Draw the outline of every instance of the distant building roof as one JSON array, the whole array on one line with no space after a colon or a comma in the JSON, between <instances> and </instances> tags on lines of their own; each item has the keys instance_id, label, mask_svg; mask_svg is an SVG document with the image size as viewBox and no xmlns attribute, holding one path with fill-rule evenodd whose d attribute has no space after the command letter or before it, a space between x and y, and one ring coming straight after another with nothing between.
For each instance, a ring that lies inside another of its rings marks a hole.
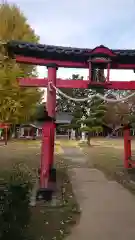
<instances>
[{"instance_id":1,"label":"distant building roof","mask_svg":"<svg viewBox=\"0 0 135 240\"><path fill-rule=\"evenodd\" d=\"M56 124L70 124L73 118L72 114L67 112L58 112L60 113L56 113ZM42 121L43 122L39 121L36 121L28 124L24 124L20 125L23 127L23 126L27 127L29 126L37 128L42 128L42 126L44 122Z\"/></svg>"},{"instance_id":2,"label":"distant building roof","mask_svg":"<svg viewBox=\"0 0 135 240\"><path fill-rule=\"evenodd\" d=\"M59 124L70 124L73 118L72 114L67 112L58 112L60 113L56 113L56 123Z\"/></svg>"}]
</instances>

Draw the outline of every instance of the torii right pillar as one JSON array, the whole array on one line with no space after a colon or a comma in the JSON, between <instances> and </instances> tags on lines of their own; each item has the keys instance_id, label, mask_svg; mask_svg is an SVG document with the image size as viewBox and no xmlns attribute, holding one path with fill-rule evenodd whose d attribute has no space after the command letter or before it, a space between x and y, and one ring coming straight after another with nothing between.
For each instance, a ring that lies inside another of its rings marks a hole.
<instances>
[{"instance_id":1,"label":"torii right pillar","mask_svg":"<svg viewBox=\"0 0 135 240\"><path fill-rule=\"evenodd\" d=\"M133 164L132 165L131 152L131 143L130 128L131 128L130 124L128 124L124 126L124 165L125 169L131 169Z\"/></svg>"}]
</instances>

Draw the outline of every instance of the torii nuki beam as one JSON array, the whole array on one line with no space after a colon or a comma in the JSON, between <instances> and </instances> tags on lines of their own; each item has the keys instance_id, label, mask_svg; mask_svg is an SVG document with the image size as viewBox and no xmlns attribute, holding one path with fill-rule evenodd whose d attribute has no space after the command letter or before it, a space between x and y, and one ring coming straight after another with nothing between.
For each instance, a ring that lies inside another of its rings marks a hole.
<instances>
[{"instance_id":1,"label":"torii nuki beam","mask_svg":"<svg viewBox=\"0 0 135 240\"><path fill-rule=\"evenodd\" d=\"M73 88L74 85L74 88L80 88L84 89L92 87L92 85L93 81L89 82L89 80L73 80L57 78L56 81L56 87L59 88ZM133 80L129 81L109 81L109 83L105 83L97 82L96 85L99 86L104 86L104 88L110 90L108 89L121 90L135 90L135 81ZM38 78L20 78L19 80L18 78L19 84L20 86L35 87L39 87L46 88L48 85L48 78L42 78L44 79Z\"/></svg>"}]
</instances>

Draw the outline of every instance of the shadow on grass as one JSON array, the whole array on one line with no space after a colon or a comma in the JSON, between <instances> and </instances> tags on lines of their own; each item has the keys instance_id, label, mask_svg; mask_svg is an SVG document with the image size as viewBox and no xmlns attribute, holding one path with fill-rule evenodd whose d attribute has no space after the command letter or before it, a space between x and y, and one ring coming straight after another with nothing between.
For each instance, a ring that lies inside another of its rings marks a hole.
<instances>
[{"instance_id":1,"label":"shadow on grass","mask_svg":"<svg viewBox=\"0 0 135 240\"><path fill-rule=\"evenodd\" d=\"M4 186L5 189L8 189L8 198L4 193L1 199L1 209L0 215L1 225L4 228L1 227L1 231L0 240L7 240L11 239L11 235L15 239L30 239L35 240L44 239L48 240L57 239L63 239L65 235L69 234L71 226L75 224L79 219L79 207L73 194L72 187L67 172L67 168L64 164L63 159L58 156L56 160L57 176L57 191L55 196L56 202L55 206L49 203L41 202L37 203L36 207L29 207L29 198L28 189L31 189L31 185L28 183L31 182L30 175L29 176L25 174L17 168L9 172L1 173L1 186ZM23 202L22 194L24 190L24 184L27 191L25 195L26 199ZM4 235L6 231L10 232L6 235ZM21 207L24 205L21 203L24 203L25 208ZM21 190L13 191L16 189L20 189ZM22 223L22 218L24 219ZM3 206L2 204L3 200Z\"/></svg>"},{"instance_id":2,"label":"shadow on grass","mask_svg":"<svg viewBox=\"0 0 135 240\"><path fill-rule=\"evenodd\" d=\"M0 189L0 239L3 240L18 239L22 240L27 238L27 232L30 219L29 199L30 195L30 190L32 186L26 174L18 169L16 165L10 172L3 172L3 174L1 174Z\"/></svg>"},{"instance_id":3,"label":"shadow on grass","mask_svg":"<svg viewBox=\"0 0 135 240\"><path fill-rule=\"evenodd\" d=\"M41 238L50 240L51 239L63 239L65 235L69 234L71 226L73 226L79 219L79 208L75 198L72 192L72 187L66 172L62 169L57 171L57 181L58 185L57 194L57 205L53 206L49 204L42 203L42 204L38 203L36 207L32 209L32 214L30 228L30 232L32 232L32 236L34 233L34 239L37 240Z\"/></svg>"},{"instance_id":4,"label":"shadow on grass","mask_svg":"<svg viewBox=\"0 0 135 240\"><path fill-rule=\"evenodd\" d=\"M112 147L108 147L100 146L89 147L85 145L81 145L82 148L84 152L87 156L88 161L87 162L88 166L92 168L96 168L100 170L105 174L109 181L110 180L115 180L129 190L134 194L135 194L135 169L131 170L128 170L124 169L123 165L124 153L123 149L116 149Z\"/></svg>"}]
</instances>

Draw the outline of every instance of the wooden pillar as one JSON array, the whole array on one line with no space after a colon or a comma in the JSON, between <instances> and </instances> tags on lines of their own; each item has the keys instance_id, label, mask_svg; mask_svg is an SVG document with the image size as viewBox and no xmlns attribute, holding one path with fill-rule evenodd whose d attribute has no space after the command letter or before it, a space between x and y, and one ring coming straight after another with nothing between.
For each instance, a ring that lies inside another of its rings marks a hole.
<instances>
[{"instance_id":1,"label":"wooden pillar","mask_svg":"<svg viewBox=\"0 0 135 240\"><path fill-rule=\"evenodd\" d=\"M52 88L50 92L49 86L47 89L47 106L48 116L52 117L53 118L55 117L56 109L55 111L56 107L56 90ZM48 65L48 85L51 81L53 85L56 86L56 78L57 68L55 64L52 65L52 63L49 67Z\"/></svg>"},{"instance_id":2,"label":"wooden pillar","mask_svg":"<svg viewBox=\"0 0 135 240\"><path fill-rule=\"evenodd\" d=\"M47 93L47 104L46 106L48 114L51 120L50 120L45 123L44 123L42 131L42 139L41 158L41 162L40 181L40 188L46 188L48 187L48 183L50 170L52 168L54 155L54 151L55 131L55 119L56 99L56 90L52 88L50 89L48 86ZM57 69L56 65L53 64L48 66L48 83L52 82L53 85L56 86L56 75Z\"/></svg>"},{"instance_id":3,"label":"wooden pillar","mask_svg":"<svg viewBox=\"0 0 135 240\"><path fill-rule=\"evenodd\" d=\"M131 163L130 165L131 157L131 141L130 132L130 128L131 127L128 126L124 127L124 167L127 169L131 168Z\"/></svg>"}]
</instances>

